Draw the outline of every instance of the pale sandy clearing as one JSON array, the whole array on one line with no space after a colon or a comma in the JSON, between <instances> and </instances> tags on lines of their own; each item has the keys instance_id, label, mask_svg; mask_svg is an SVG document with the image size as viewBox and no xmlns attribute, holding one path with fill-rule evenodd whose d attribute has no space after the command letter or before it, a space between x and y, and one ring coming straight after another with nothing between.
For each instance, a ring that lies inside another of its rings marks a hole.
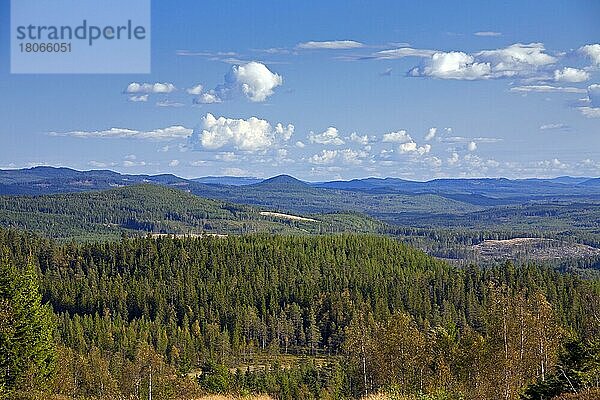
<instances>
[{"instance_id":1,"label":"pale sandy clearing","mask_svg":"<svg viewBox=\"0 0 600 400\"><path fill-rule=\"evenodd\" d=\"M484 242L482 243L493 245L493 244L510 245L516 245L537 241L543 240L545 239L526 237L522 238L505 239L497 240L484 240Z\"/></svg>"},{"instance_id":2,"label":"pale sandy clearing","mask_svg":"<svg viewBox=\"0 0 600 400\"><path fill-rule=\"evenodd\" d=\"M319 222L318 220L292 215L282 213L272 212L262 211L264 212L260 212L260 215L265 216L269 216L286 219L301 221L314 222Z\"/></svg>"},{"instance_id":3,"label":"pale sandy clearing","mask_svg":"<svg viewBox=\"0 0 600 400\"><path fill-rule=\"evenodd\" d=\"M490 258L522 258L546 260L552 259L579 258L600 255L600 249L585 244L577 243L564 242L554 239L525 237L502 240L486 240L472 247L480 256Z\"/></svg>"}]
</instances>

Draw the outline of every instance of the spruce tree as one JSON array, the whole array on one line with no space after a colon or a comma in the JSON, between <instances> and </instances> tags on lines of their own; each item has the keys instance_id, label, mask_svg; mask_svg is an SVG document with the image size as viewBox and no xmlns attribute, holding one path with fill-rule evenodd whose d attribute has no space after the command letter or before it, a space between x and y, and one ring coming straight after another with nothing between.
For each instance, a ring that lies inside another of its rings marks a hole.
<instances>
[{"instance_id":1,"label":"spruce tree","mask_svg":"<svg viewBox=\"0 0 600 400\"><path fill-rule=\"evenodd\" d=\"M36 269L30 260L23 271L19 271L9 259L3 258L0 263L0 396L9 397L12 393L21 391L42 390L46 388L53 373L55 364L54 325L52 311L49 306L42 304L42 297L39 291Z\"/></svg>"}]
</instances>

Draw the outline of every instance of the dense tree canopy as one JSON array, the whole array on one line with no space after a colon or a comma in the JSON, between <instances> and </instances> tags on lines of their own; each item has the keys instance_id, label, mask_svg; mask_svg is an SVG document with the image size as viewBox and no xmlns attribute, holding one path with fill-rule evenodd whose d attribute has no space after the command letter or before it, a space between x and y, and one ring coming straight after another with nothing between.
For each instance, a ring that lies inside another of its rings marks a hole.
<instances>
[{"instance_id":1,"label":"dense tree canopy","mask_svg":"<svg viewBox=\"0 0 600 400\"><path fill-rule=\"evenodd\" d=\"M38 289L38 276L32 263L28 262L25 267L19 270L4 256L0 261L0 398L13 395L16 390L28 390L46 387L54 369L55 358L54 339L54 324L51 308L41 304L42 297Z\"/></svg>"},{"instance_id":2,"label":"dense tree canopy","mask_svg":"<svg viewBox=\"0 0 600 400\"><path fill-rule=\"evenodd\" d=\"M119 395L145 399L152 382L153 398L182 398L197 391L269 392L283 399L308 398L349 398L385 389L405 396L421 392L439 396L486 398L499 394L508 399L517 399L528 385L551 379L556 373L562 344L574 339L586 341L598 334L599 283L531 264L517 266L507 263L488 268L454 267L390 238L365 235L290 236L261 235L195 238L127 238L114 242L60 244L16 231L0 231L0 242L6 249L6 262L31 275L36 267L44 301L52 305L56 315L59 368L54 392L87 398L112 398ZM10 332L10 308L4 308L0 330Z\"/></svg>"}]
</instances>

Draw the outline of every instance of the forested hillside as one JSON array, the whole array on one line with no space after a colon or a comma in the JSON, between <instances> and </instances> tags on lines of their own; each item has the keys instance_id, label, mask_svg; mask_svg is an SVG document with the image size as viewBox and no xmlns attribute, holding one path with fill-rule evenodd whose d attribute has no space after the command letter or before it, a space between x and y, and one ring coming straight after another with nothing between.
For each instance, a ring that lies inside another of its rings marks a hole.
<instances>
[{"instance_id":1,"label":"forested hillside","mask_svg":"<svg viewBox=\"0 0 600 400\"><path fill-rule=\"evenodd\" d=\"M27 229L53 238L70 239L117 239L124 233L189 234L237 234L263 232L268 233L319 233L348 231L361 232L376 232L384 225L370 218L356 214L340 213L313 216L309 219L295 219L265 214L260 208L201 198L181 190L150 184L138 185L99 191L38 196L0 196L0 226Z\"/></svg>"},{"instance_id":2,"label":"forested hillside","mask_svg":"<svg viewBox=\"0 0 600 400\"><path fill-rule=\"evenodd\" d=\"M0 226L29 230L45 236L63 240L115 240L124 235L216 235L255 233L314 234L344 232L380 233L396 237L437 257L445 258L462 265L472 262L485 263L508 259L516 261L542 260L560 268L572 270L581 269L584 274L593 273L598 266L599 241L597 212L592 204L579 203L530 206L511 206L458 215L391 214L386 217L395 220L397 224L387 224L363 214L348 212L324 214L283 214L272 211L280 209L237 204L203 198L181 190L158 185L141 184L102 191L35 196L0 196ZM480 252L480 245L487 240L508 240L516 238L544 238L540 245L515 248L509 241L495 252ZM263 182L264 186L279 187L284 179L280 178ZM306 184L288 179L287 185L302 189Z\"/></svg>"},{"instance_id":3,"label":"forested hillside","mask_svg":"<svg viewBox=\"0 0 600 400\"><path fill-rule=\"evenodd\" d=\"M122 397L147 398L151 381L154 399L189 398L202 392L269 393L282 399L353 398L383 390L408 396L426 392L433 398L517 398L526 391L534 398L545 398L571 390L557 365L561 365L577 391L596 385L600 370L596 355L600 310L600 281L582 279L535 265L455 268L389 238L355 235L314 236L278 236L262 235L192 238L130 238L115 242L61 244L13 231L0 231L5 263L25 272L30 264L37 268L43 301L51 305L55 313L57 370L38 388L72 397L104 399ZM18 385L4 377L4 390L23 397ZM0 326L13 316L8 312Z\"/></svg>"},{"instance_id":4,"label":"forested hillside","mask_svg":"<svg viewBox=\"0 0 600 400\"><path fill-rule=\"evenodd\" d=\"M407 215L389 215L384 219L394 224L433 229L459 229L467 231L500 231L511 232L516 236L552 237L580 241L600 248L600 202L596 199L582 199L580 200L562 200L538 202L531 202L526 204L496 207L476 212L452 215L439 216L426 213Z\"/></svg>"},{"instance_id":5,"label":"forested hillside","mask_svg":"<svg viewBox=\"0 0 600 400\"><path fill-rule=\"evenodd\" d=\"M600 248L600 187L597 179L562 177L554 179L441 179L424 182L416 182L394 178L308 183L283 175L258 182L246 179L204 179L188 180L172 175L125 175L110 171L78 171L66 168L36 167L22 170L0 170L0 194L14 195L0 198L0 225L32 229L40 233L56 237L78 237L85 239L103 237L117 238L123 230L140 229L145 231L156 230L172 233L189 233L227 231L231 233L254 232L289 232L289 227L257 221L245 211L256 209L301 215L324 215L353 213L348 219L337 217L324 228L302 224L291 229L320 233L358 230L362 232L382 232L373 223L358 215L365 215L402 229L452 230L455 237L487 234L514 237L540 237L579 242ZM188 197L184 202L194 207L178 207L176 215L169 214L169 193L153 188L154 195L138 190L141 183L144 188L149 184L169 187L199 196L204 202ZM110 215L119 214L118 222L106 222L80 214L91 209L105 215L111 205L122 211L111 211ZM206 227L200 213L221 207L225 204L235 207L235 212L219 211L215 216L222 219L209 221ZM140 209L125 213L136 202L139 195L155 212ZM105 210L98 210L87 205L76 209L67 203L99 202ZM120 190L136 192L125 203L116 195ZM105 199L95 192L121 186ZM55 197L13 196L27 194L47 195L51 193L64 193ZM51 216L46 210L58 209L69 215ZM84 220L93 222L87 231L81 228ZM72 192L92 192L89 197L84 194L63 194ZM423 248L437 247L436 243L429 242ZM193 218L188 216L195 211L201 212ZM286 225L299 224L278 220ZM179 213L188 215L179 221ZM215 200L211 206L205 199ZM224 221L234 218L238 223ZM453 248L451 252L466 252Z\"/></svg>"}]
</instances>

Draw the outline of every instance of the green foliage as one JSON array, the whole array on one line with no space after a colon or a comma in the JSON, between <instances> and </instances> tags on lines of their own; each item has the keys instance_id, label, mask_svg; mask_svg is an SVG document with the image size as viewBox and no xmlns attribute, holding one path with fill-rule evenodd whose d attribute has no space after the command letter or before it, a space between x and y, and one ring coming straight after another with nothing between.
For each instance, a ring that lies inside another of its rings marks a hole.
<instances>
[{"instance_id":1,"label":"green foliage","mask_svg":"<svg viewBox=\"0 0 600 400\"><path fill-rule=\"evenodd\" d=\"M233 376L227 367L210 361L201 367L201 374L198 379L198 382L201 388L211 393L227 393L230 391L233 379Z\"/></svg>"},{"instance_id":2,"label":"green foliage","mask_svg":"<svg viewBox=\"0 0 600 400\"><path fill-rule=\"evenodd\" d=\"M575 270L585 275L598 276L589 270L600 266L598 249L578 247L574 243L600 246L597 201L591 200L586 203L550 201L472 209L457 207L453 200L432 195L401 195L396 193L378 194L317 188L302 183L237 187L188 184L179 181L173 188L148 184L135 185L97 192L76 193L38 196L0 196L0 226L31 230L43 235L63 240L115 240L123 235L160 234L193 235L262 233L279 234L321 234L343 232L378 233L392 235L430 254L464 263L511 259L521 262L542 259L564 269ZM520 237L546 238L527 245L502 247L496 251L481 253L474 246L491 239L510 239ZM282 215L264 214L263 210L298 213L309 218L295 219ZM248 206L203 198L175 188L183 188L201 196L246 202ZM571 251L561 251L561 246Z\"/></svg>"},{"instance_id":3,"label":"green foliage","mask_svg":"<svg viewBox=\"0 0 600 400\"><path fill-rule=\"evenodd\" d=\"M312 399L339 399L350 398L348 376L339 362L335 361L322 365L317 365L313 362L302 362L296 365L285 367L276 363L269 369L251 370L237 370L232 391L238 393L267 393L281 400Z\"/></svg>"},{"instance_id":4,"label":"green foliage","mask_svg":"<svg viewBox=\"0 0 600 400\"><path fill-rule=\"evenodd\" d=\"M0 261L0 396L9 395L17 390L44 390L47 386L55 368L54 325L51 307L42 304L42 299L38 289L38 278L33 264L29 261L24 268L18 269L4 256Z\"/></svg>"},{"instance_id":5,"label":"green foliage","mask_svg":"<svg viewBox=\"0 0 600 400\"><path fill-rule=\"evenodd\" d=\"M521 398L528 400L540 400L554 397L564 393L577 393L585 391L587 389L600 387L600 340L594 339L585 341L579 340L573 340L566 343L553 373L546 377L541 378L535 383L528 387Z\"/></svg>"},{"instance_id":6,"label":"green foliage","mask_svg":"<svg viewBox=\"0 0 600 400\"><path fill-rule=\"evenodd\" d=\"M280 179L276 178L258 184L245 186L209 186L203 185L199 187L193 185L189 186L190 191L195 194L215 199L246 204L254 204L283 211L305 214L313 214L345 212L349 211L363 213L388 221L390 216L407 213L414 215L425 213L450 214L481 210L482 207L433 194L420 194L390 193L375 191L358 191L330 189L314 187L299 181L290 182L289 179Z\"/></svg>"},{"instance_id":7,"label":"green foliage","mask_svg":"<svg viewBox=\"0 0 600 400\"><path fill-rule=\"evenodd\" d=\"M153 398L185 398L199 392L195 380L186 377L206 368L197 383L212 392L270 393L278 398L352 398L399 384L405 395L452 396L463 393L466 398L486 398L508 387L509 398L537 377L540 357L547 357L548 374L553 373L557 327L586 339L598 335L599 284L534 264L517 267L510 263L484 268L473 266L458 269L390 238L368 235L281 236L259 235L190 238L158 237L133 237L114 242L80 243L59 243L20 232L0 230L0 245L5 246L9 265L26 265L29 258L36 261L43 297L56 310L60 365L57 392L65 396L107 398L148 395L152 381ZM0 324L0 332L11 332L7 317ZM544 352L537 351L540 337L544 338Z\"/></svg>"},{"instance_id":8,"label":"green foliage","mask_svg":"<svg viewBox=\"0 0 600 400\"><path fill-rule=\"evenodd\" d=\"M398 386L393 386L384 392L389 399L390 400L457 400L463 400L466 398L461 393L449 392L445 390L436 390L430 393L426 393L420 392L415 395L410 397L405 394L405 390Z\"/></svg>"},{"instance_id":9,"label":"green foliage","mask_svg":"<svg viewBox=\"0 0 600 400\"><path fill-rule=\"evenodd\" d=\"M587 199L533 201L522 204L492 207L472 212L460 213L453 213L441 216L431 212L416 215L409 213L391 215L387 218L381 218L386 222L397 225L405 225L417 228L423 228L436 230L449 228L453 231L488 232L504 232L515 237L550 237L569 241L575 239L582 243L600 247L600 202L597 198Z\"/></svg>"},{"instance_id":10,"label":"green foliage","mask_svg":"<svg viewBox=\"0 0 600 400\"><path fill-rule=\"evenodd\" d=\"M363 232L376 232L383 227L382 223L358 214L344 214L316 215L304 220L298 220L261 214L261 209L252 206L240 205L202 198L183 191L162 186L145 184L95 192L62 194L38 196L0 196L0 226L27 229L53 238L82 240L107 239L116 239L124 233L189 234L193 235L210 234L277 233L326 233L346 231Z\"/></svg>"}]
</instances>

